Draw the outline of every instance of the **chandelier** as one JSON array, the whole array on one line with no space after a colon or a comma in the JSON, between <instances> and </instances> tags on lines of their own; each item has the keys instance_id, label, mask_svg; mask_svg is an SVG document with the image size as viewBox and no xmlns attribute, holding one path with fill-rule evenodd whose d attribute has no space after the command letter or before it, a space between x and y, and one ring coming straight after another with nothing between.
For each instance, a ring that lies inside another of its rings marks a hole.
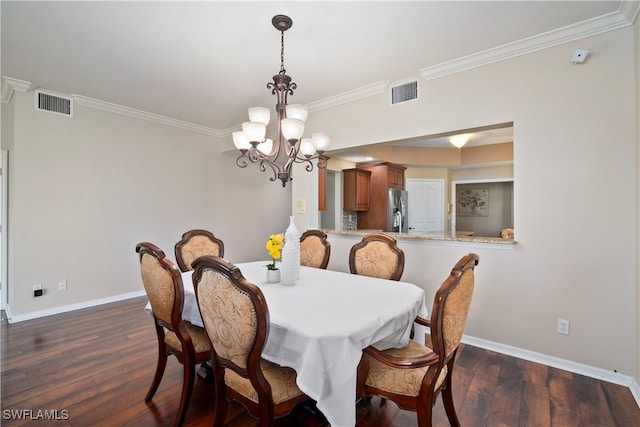
<instances>
[{"instance_id":1,"label":"chandelier","mask_svg":"<svg viewBox=\"0 0 640 427\"><path fill-rule=\"evenodd\" d=\"M275 141L266 138L266 129L271 117L270 109L263 107L253 107L248 109L249 121L242 123L242 131L236 131L232 133L234 144L241 154L236 161L237 166L244 168L250 163L258 164L260 170L264 172L270 169L273 174L269 181L281 180L283 188L293 178L291 169L294 163L306 163L305 169L310 173L313 169L312 160L317 160L317 168L325 168L327 164L327 158L323 156L324 151L328 148L331 142L331 137L325 133L319 132L312 133L311 138L302 138L308 111L306 106L298 104L287 105L287 96L292 95L297 86L287 74L284 65L284 34L292 25L292 20L286 15L277 15L272 18L272 25L281 32L281 50L280 54L281 64L279 73L273 76L273 83L268 83L267 87L277 98L276 108L277 118L277 135Z\"/></svg>"}]
</instances>

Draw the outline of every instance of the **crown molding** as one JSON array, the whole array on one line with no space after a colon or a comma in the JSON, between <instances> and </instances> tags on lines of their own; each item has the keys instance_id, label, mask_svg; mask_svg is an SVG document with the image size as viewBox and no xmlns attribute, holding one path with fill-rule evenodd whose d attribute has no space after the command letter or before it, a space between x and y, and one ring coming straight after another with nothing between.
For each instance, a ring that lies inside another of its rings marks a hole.
<instances>
[{"instance_id":1,"label":"crown molding","mask_svg":"<svg viewBox=\"0 0 640 427\"><path fill-rule=\"evenodd\" d=\"M390 83L389 81L380 81L375 83L337 95L325 98L308 104L309 111L311 112L318 111L344 104L383 93L386 90Z\"/></svg>"},{"instance_id":2,"label":"crown molding","mask_svg":"<svg viewBox=\"0 0 640 427\"><path fill-rule=\"evenodd\" d=\"M623 10L607 14L551 31L459 58L419 70L418 74L425 80L429 80L518 56L610 31L631 25L631 21L625 15L636 17L638 12L638 2L622 2ZM629 6L625 3L634 3Z\"/></svg>"},{"instance_id":3,"label":"crown molding","mask_svg":"<svg viewBox=\"0 0 640 427\"><path fill-rule=\"evenodd\" d=\"M635 23L635 22L640 11L640 1L621 1L621 3L619 11L631 24Z\"/></svg>"},{"instance_id":4,"label":"crown molding","mask_svg":"<svg viewBox=\"0 0 640 427\"><path fill-rule=\"evenodd\" d=\"M72 99L80 105L105 111L149 121L214 136L221 137L225 136L225 132L211 128L176 119L171 118L139 110L79 95L71 95ZM27 93L39 87L30 82L3 76L1 87L1 96L0 101L3 103L10 103L15 90Z\"/></svg>"},{"instance_id":5,"label":"crown molding","mask_svg":"<svg viewBox=\"0 0 640 427\"><path fill-rule=\"evenodd\" d=\"M1 95L0 102L7 104L11 101L14 91L18 90L18 91L26 93L30 91L35 90L37 86L29 82L5 76L3 75L1 85Z\"/></svg>"},{"instance_id":6,"label":"crown molding","mask_svg":"<svg viewBox=\"0 0 640 427\"><path fill-rule=\"evenodd\" d=\"M79 105L140 119L201 133L211 135L218 137L223 137L224 133L218 130L184 121L123 106L79 95L72 95L72 97Z\"/></svg>"}]
</instances>

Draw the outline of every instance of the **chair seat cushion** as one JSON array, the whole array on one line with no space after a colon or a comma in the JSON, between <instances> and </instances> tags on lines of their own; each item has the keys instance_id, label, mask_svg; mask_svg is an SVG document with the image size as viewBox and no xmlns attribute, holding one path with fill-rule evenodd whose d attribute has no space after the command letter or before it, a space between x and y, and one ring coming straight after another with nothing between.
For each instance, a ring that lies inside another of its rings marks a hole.
<instances>
[{"instance_id":1,"label":"chair seat cushion","mask_svg":"<svg viewBox=\"0 0 640 427\"><path fill-rule=\"evenodd\" d=\"M205 329L194 325L186 321L183 322L185 328L192 338L192 342L194 347L195 353L210 352L210 341ZM168 346L178 349L181 349L181 344L176 334L171 331L166 331L165 337L165 341Z\"/></svg>"},{"instance_id":2,"label":"chair seat cushion","mask_svg":"<svg viewBox=\"0 0 640 427\"><path fill-rule=\"evenodd\" d=\"M396 368L385 364L367 355L369 363L369 373L366 383L369 386L385 391L396 394L414 397L418 395L425 374L429 366L417 368ZM433 352L430 348L411 339L406 347L390 349L383 351L388 355L399 358L412 358L426 355ZM445 364L436 382L436 390L443 382L447 373L447 367Z\"/></svg>"},{"instance_id":3,"label":"chair seat cushion","mask_svg":"<svg viewBox=\"0 0 640 427\"><path fill-rule=\"evenodd\" d=\"M263 359L261 359L261 366L264 376L271 386L273 401L276 404L292 399L303 394L296 384L296 373L294 369L287 367L283 367ZM240 376L230 369L225 369L225 384L249 399L257 403L258 397L256 392L249 380Z\"/></svg>"}]
</instances>

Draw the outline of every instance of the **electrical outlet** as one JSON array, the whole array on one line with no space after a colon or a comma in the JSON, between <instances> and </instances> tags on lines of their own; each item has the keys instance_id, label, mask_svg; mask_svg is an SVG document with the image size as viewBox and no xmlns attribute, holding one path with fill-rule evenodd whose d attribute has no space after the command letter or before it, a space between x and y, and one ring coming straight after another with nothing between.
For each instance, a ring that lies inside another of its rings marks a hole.
<instances>
[{"instance_id":1,"label":"electrical outlet","mask_svg":"<svg viewBox=\"0 0 640 427\"><path fill-rule=\"evenodd\" d=\"M43 295L43 293L42 284L34 284L32 290L33 288L33 293L34 297L39 297Z\"/></svg>"},{"instance_id":2,"label":"electrical outlet","mask_svg":"<svg viewBox=\"0 0 640 427\"><path fill-rule=\"evenodd\" d=\"M67 284L66 280L61 280L63 281L59 281L58 286L58 290L61 291L65 291L67 288Z\"/></svg>"},{"instance_id":3,"label":"electrical outlet","mask_svg":"<svg viewBox=\"0 0 640 427\"><path fill-rule=\"evenodd\" d=\"M557 333L562 334L569 335L569 320L562 319L558 319L557 328Z\"/></svg>"}]
</instances>

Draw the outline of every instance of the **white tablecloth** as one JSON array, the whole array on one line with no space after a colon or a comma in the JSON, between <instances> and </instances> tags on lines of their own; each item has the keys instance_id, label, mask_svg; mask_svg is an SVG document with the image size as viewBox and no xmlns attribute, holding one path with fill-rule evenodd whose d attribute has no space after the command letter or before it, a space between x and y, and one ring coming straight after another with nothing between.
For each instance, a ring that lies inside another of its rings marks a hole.
<instances>
[{"instance_id":1,"label":"white tablecloth","mask_svg":"<svg viewBox=\"0 0 640 427\"><path fill-rule=\"evenodd\" d=\"M427 317L424 291L414 284L379 279L320 269L301 267L300 278L294 286L266 283L266 261L237 264L246 278L260 288L265 296L270 313L270 327L269 334L263 353L264 358L280 365L291 367L297 371L297 382L300 389L317 402L317 406L327 418L333 427L344 427L356 425L355 395L357 368L363 349L370 345L383 349L407 345L413 321L417 315ZM185 296L183 317L195 324L202 326L202 322L194 295L191 272L183 273Z\"/></svg>"}]
</instances>

